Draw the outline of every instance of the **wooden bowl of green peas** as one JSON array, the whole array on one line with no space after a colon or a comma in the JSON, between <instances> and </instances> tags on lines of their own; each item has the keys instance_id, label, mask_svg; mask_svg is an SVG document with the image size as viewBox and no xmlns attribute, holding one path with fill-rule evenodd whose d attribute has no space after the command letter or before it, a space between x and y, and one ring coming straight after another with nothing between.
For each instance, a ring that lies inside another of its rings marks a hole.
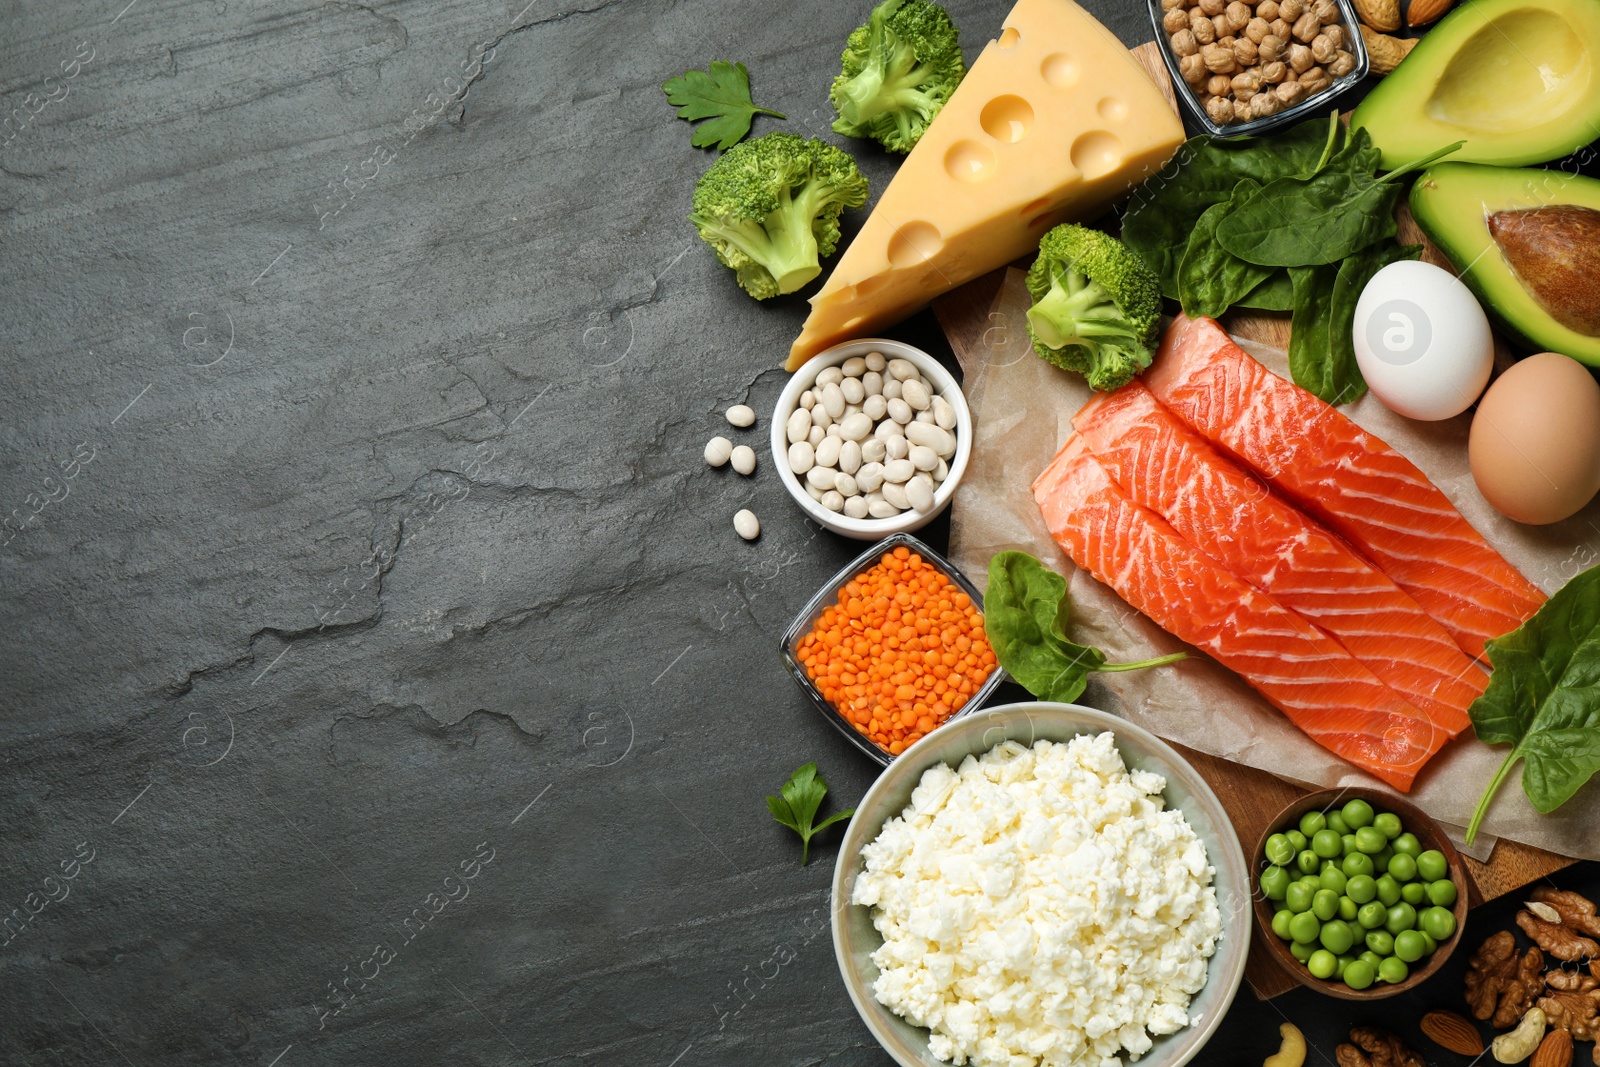
<instances>
[{"instance_id":1,"label":"wooden bowl of green peas","mask_svg":"<svg viewBox=\"0 0 1600 1067\"><path fill-rule=\"evenodd\" d=\"M1330 996L1350 1000L1382 999L1414 988L1437 970L1455 949L1468 910L1467 887L1462 860L1438 825L1410 802L1385 790L1351 787L1310 793L1284 808L1255 846L1254 908L1261 936L1270 954L1302 984Z\"/></svg>"}]
</instances>

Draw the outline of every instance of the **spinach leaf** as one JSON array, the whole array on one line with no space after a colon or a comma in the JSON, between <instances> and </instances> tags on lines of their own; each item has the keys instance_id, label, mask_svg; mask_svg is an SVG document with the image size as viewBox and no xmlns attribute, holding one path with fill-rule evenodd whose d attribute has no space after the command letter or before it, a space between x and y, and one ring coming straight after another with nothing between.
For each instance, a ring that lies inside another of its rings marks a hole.
<instances>
[{"instance_id":1,"label":"spinach leaf","mask_svg":"<svg viewBox=\"0 0 1600 1067\"><path fill-rule=\"evenodd\" d=\"M1333 316L1333 292L1338 268L1332 264L1289 268L1294 294L1294 305L1288 354L1291 376L1294 382L1330 404L1338 404L1358 398L1365 390L1365 384L1353 362L1348 369L1341 367L1332 356ZM1354 374L1355 388L1351 391L1350 372Z\"/></svg>"},{"instance_id":2,"label":"spinach leaf","mask_svg":"<svg viewBox=\"0 0 1600 1067\"><path fill-rule=\"evenodd\" d=\"M1237 184L1230 199L1207 209L1200 217L1191 233L1179 271L1180 300L1185 314L1217 318L1274 274L1273 269L1248 263L1226 251L1214 238L1217 225L1241 199L1259 189L1261 185L1250 179L1244 179Z\"/></svg>"},{"instance_id":3,"label":"spinach leaf","mask_svg":"<svg viewBox=\"0 0 1600 1067\"><path fill-rule=\"evenodd\" d=\"M1071 702L1083 693L1090 671L1115 672L1162 665L1186 658L1185 652L1134 663L1108 664L1100 650L1069 641L1064 634L1071 610L1066 580L1026 552L1008 551L995 554L990 563L988 588L984 602L985 632L1001 666L1011 677L1041 700Z\"/></svg>"},{"instance_id":4,"label":"spinach leaf","mask_svg":"<svg viewBox=\"0 0 1600 1067\"><path fill-rule=\"evenodd\" d=\"M1288 269L1277 269L1263 282L1250 292L1236 302L1237 306L1260 310L1275 311L1288 311L1293 309L1294 303L1292 279Z\"/></svg>"},{"instance_id":5,"label":"spinach leaf","mask_svg":"<svg viewBox=\"0 0 1600 1067\"><path fill-rule=\"evenodd\" d=\"M1519 759L1525 761L1522 777L1523 790L1537 811L1547 814L1563 804L1600 769L1600 566L1577 575L1519 628L1486 644L1493 670L1488 688L1468 709L1478 739L1489 744L1510 743L1513 747L1478 803L1465 838L1470 845L1496 793Z\"/></svg>"},{"instance_id":6,"label":"spinach leaf","mask_svg":"<svg viewBox=\"0 0 1600 1067\"><path fill-rule=\"evenodd\" d=\"M1364 249L1342 261L1338 268L1332 291L1330 312L1329 359L1335 374L1347 375L1354 388L1347 399L1356 400L1365 390L1365 384L1355 358L1353 332L1355 308L1362 292L1373 276L1383 267L1400 260L1417 258L1423 249L1421 245L1402 246L1386 242Z\"/></svg>"}]
</instances>

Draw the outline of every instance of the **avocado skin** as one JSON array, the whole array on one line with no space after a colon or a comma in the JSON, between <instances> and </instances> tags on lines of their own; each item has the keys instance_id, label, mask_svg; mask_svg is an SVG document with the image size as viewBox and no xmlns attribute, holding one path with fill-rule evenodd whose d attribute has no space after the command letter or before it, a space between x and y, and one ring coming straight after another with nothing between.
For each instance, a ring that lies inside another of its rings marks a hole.
<instances>
[{"instance_id":1,"label":"avocado skin","mask_svg":"<svg viewBox=\"0 0 1600 1067\"><path fill-rule=\"evenodd\" d=\"M1569 205L1600 210L1600 180L1551 170L1495 167L1469 163L1445 162L1430 167L1419 176L1409 195L1413 217L1430 240L1443 252L1510 341L1528 350L1561 352L1591 366L1600 366L1600 338L1581 334L1561 324L1544 309L1515 274L1489 232L1488 218L1498 212Z\"/></svg>"}]
</instances>

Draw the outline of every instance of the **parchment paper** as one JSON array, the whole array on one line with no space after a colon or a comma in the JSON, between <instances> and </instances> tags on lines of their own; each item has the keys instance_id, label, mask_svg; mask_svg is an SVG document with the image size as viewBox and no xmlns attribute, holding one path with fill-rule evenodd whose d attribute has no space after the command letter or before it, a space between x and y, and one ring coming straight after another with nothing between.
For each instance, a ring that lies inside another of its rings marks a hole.
<instances>
[{"instance_id":1,"label":"parchment paper","mask_svg":"<svg viewBox=\"0 0 1600 1067\"><path fill-rule=\"evenodd\" d=\"M1071 419L1091 394L1081 376L1052 367L1032 353L1024 316L1030 302L1021 271L1012 269L994 302L986 334L973 352L962 353L966 394L974 415L975 437L971 463L952 500L951 557L980 587L986 587L988 560L997 551L1020 548L1066 574L1073 605L1073 639L1100 647L1112 661L1137 660L1186 648L1070 561L1051 539L1031 495L1030 484L1065 442ZM1196 649L1187 661L1150 671L1094 675L1084 699L1183 745L1317 787L1382 784L1313 743L1235 675ZM1541 527L1521 526L1497 514L1482 500L1470 476L1466 447L1471 414L1438 423L1414 422L1393 414L1371 395L1341 410L1414 461L1506 558L1549 594L1600 559L1600 508L1593 504L1564 523ZM1573 857L1600 859L1600 783L1591 782L1556 813L1539 815L1520 790L1520 769L1500 790L1470 855L1484 860L1498 835ZM1509 749L1478 743L1468 730L1438 754L1419 778L1409 797L1443 825L1458 844L1477 801ZM1287 357L1281 350L1241 340L1241 345L1274 371L1287 377Z\"/></svg>"}]
</instances>

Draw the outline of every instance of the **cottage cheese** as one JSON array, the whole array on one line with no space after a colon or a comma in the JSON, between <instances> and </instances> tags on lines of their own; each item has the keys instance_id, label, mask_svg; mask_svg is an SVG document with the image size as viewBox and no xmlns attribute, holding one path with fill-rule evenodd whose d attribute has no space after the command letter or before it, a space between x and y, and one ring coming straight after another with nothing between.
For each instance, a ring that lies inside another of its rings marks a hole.
<instances>
[{"instance_id":1,"label":"cottage cheese","mask_svg":"<svg viewBox=\"0 0 1600 1067\"><path fill-rule=\"evenodd\" d=\"M1119 1051L1135 1061L1152 1047L1152 1035L1172 1034L1189 1024L1188 1004L1205 983L1207 963L1221 934L1221 920L1205 849L1180 811L1164 809L1161 775L1127 769L1109 732L1061 743L1003 744L953 770L941 763L925 772L908 805L862 852L866 869L856 880L852 903L869 906L884 943L871 957L881 973L872 987L877 1000L910 1022L931 1029L930 1050L942 1060L985 1067L1117 1067Z\"/></svg>"}]
</instances>

